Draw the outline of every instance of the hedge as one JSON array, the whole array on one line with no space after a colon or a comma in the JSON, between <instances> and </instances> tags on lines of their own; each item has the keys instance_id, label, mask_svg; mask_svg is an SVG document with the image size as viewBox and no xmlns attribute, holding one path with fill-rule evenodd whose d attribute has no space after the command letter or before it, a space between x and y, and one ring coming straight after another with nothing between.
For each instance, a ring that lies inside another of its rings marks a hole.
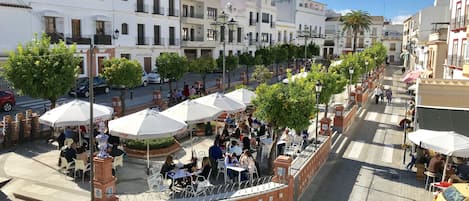
<instances>
[{"instance_id":1,"label":"hedge","mask_svg":"<svg viewBox=\"0 0 469 201\"><path fill-rule=\"evenodd\" d=\"M152 149L159 149L168 147L174 144L175 143L175 139L172 137L168 137L166 138L162 138L146 140L127 140L125 143L126 147L133 149L142 150L146 150L147 148L147 141L149 144L149 148Z\"/></svg>"}]
</instances>

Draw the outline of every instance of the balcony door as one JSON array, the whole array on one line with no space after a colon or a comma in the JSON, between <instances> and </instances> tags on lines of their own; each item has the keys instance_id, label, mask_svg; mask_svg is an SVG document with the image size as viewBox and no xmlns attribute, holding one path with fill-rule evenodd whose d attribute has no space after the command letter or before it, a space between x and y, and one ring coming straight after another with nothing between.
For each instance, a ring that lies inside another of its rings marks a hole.
<instances>
[{"instance_id":1,"label":"balcony door","mask_svg":"<svg viewBox=\"0 0 469 201\"><path fill-rule=\"evenodd\" d=\"M161 45L160 36L160 26L158 25L154 25L154 45Z\"/></svg>"},{"instance_id":2,"label":"balcony door","mask_svg":"<svg viewBox=\"0 0 469 201\"><path fill-rule=\"evenodd\" d=\"M56 18L54 17L45 16L44 18L45 22L45 32L48 33L54 33L58 32L56 30Z\"/></svg>"},{"instance_id":3,"label":"balcony door","mask_svg":"<svg viewBox=\"0 0 469 201\"><path fill-rule=\"evenodd\" d=\"M105 33L105 22L103 21L96 21L96 35L104 35Z\"/></svg>"},{"instance_id":4,"label":"balcony door","mask_svg":"<svg viewBox=\"0 0 469 201\"><path fill-rule=\"evenodd\" d=\"M169 27L169 45L175 45L175 27Z\"/></svg>"},{"instance_id":5,"label":"balcony door","mask_svg":"<svg viewBox=\"0 0 469 201\"><path fill-rule=\"evenodd\" d=\"M167 15L171 16L175 16L174 4L174 0L169 0L169 4L168 6L169 14Z\"/></svg>"},{"instance_id":6,"label":"balcony door","mask_svg":"<svg viewBox=\"0 0 469 201\"><path fill-rule=\"evenodd\" d=\"M145 37L144 32L144 24L138 24L137 29L138 27L137 34L138 39L138 44L141 45L145 44L144 37Z\"/></svg>"},{"instance_id":7,"label":"balcony door","mask_svg":"<svg viewBox=\"0 0 469 201\"><path fill-rule=\"evenodd\" d=\"M151 65L151 59L153 58L149 57L144 57L144 71L148 73L152 72L151 71L152 66Z\"/></svg>"},{"instance_id":8,"label":"balcony door","mask_svg":"<svg viewBox=\"0 0 469 201\"><path fill-rule=\"evenodd\" d=\"M78 19L72 19L72 38L81 38L81 21Z\"/></svg>"}]
</instances>

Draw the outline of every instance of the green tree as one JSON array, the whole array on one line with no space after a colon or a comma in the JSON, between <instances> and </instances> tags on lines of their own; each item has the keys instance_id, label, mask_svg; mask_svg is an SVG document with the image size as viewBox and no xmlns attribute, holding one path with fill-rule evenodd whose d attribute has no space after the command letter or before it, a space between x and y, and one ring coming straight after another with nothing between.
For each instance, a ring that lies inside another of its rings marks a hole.
<instances>
[{"instance_id":1,"label":"green tree","mask_svg":"<svg viewBox=\"0 0 469 201\"><path fill-rule=\"evenodd\" d=\"M316 81L320 82L322 86L322 89L320 93L319 103L325 104L325 112L324 117L327 117L328 108L331 97L335 94L338 94L343 92L347 83L347 79L340 75L335 72L329 72L320 71L323 67L319 64L313 64L311 72L308 74L307 79L312 86L309 87L311 88L315 87Z\"/></svg>"},{"instance_id":2,"label":"green tree","mask_svg":"<svg viewBox=\"0 0 469 201\"><path fill-rule=\"evenodd\" d=\"M206 84L206 78L207 74L215 70L217 66L215 61L212 57L208 56L203 56L193 60L189 63L189 71L192 72L200 74L203 82L203 85L205 88Z\"/></svg>"},{"instance_id":3,"label":"green tree","mask_svg":"<svg viewBox=\"0 0 469 201\"><path fill-rule=\"evenodd\" d=\"M256 64L255 69L252 75L253 79L254 79L259 83L268 83L268 81L270 81L272 77L272 73L266 67L262 65L257 65Z\"/></svg>"},{"instance_id":4,"label":"green tree","mask_svg":"<svg viewBox=\"0 0 469 201\"><path fill-rule=\"evenodd\" d=\"M120 86L120 96L122 103L122 114L119 115L124 115L126 107L125 100L126 91L130 88L138 87L142 82L141 78L143 70L139 62L135 60L130 61L125 58L114 58L109 60L105 60L103 64L104 68L103 75L109 85L114 86Z\"/></svg>"},{"instance_id":5,"label":"green tree","mask_svg":"<svg viewBox=\"0 0 469 201\"><path fill-rule=\"evenodd\" d=\"M239 56L239 62L241 65L245 65L245 71L248 84L249 82L249 67L251 67L256 64L256 58L252 56L253 55L248 52L245 52Z\"/></svg>"},{"instance_id":6,"label":"green tree","mask_svg":"<svg viewBox=\"0 0 469 201\"><path fill-rule=\"evenodd\" d=\"M285 63L288 59L288 53L286 48L282 48L281 46L275 46L271 48L272 56L274 57L274 61L276 64L276 72L277 76L279 72L279 64L281 63Z\"/></svg>"},{"instance_id":7,"label":"green tree","mask_svg":"<svg viewBox=\"0 0 469 201\"><path fill-rule=\"evenodd\" d=\"M293 128L298 132L307 128L310 124L309 119L310 115L314 112L314 106L315 100L305 82L296 81L287 85L280 83L272 85L261 84L256 90L256 98L252 101L256 109L253 115L258 118L270 123L273 129L273 145L276 145L280 137L280 129L287 127ZM274 159L275 161L276 146L273 146L269 155L269 169L272 170ZM312 95L304 95L306 94L310 94Z\"/></svg>"},{"instance_id":8,"label":"green tree","mask_svg":"<svg viewBox=\"0 0 469 201\"><path fill-rule=\"evenodd\" d=\"M39 39L36 33L33 40L23 45L18 45L16 51L10 52L8 59L4 67L3 75L11 85L19 94L31 96L33 98L41 98L51 101L51 108L55 107L57 99L69 91L73 87L78 68L81 59L74 55L76 50L75 45L67 47L63 41L55 44L51 47L50 38L44 33Z\"/></svg>"},{"instance_id":9,"label":"green tree","mask_svg":"<svg viewBox=\"0 0 469 201\"><path fill-rule=\"evenodd\" d=\"M361 54L345 54L340 57L341 63L338 65L330 67L329 70L330 72L334 72L342 76L347 80L350 80L350 76L349 69L352 67L354 70L352 77L352 83L357 83L357 80L358 81L361 73L364 72L363 68L365 68L364 64L361 64L360 61Z\"/></svg>"},{"instance_id":10,"label":"green tree","mask_svg":"<svg viewBox=\"0 0 469 201\"><path fill-rule=\"evenodd\" d=\"M261 64L265 66L265 67L269 67L272 63L273 65L274 60L271 49L269 48L262 48L258 50L257 49L256 54L255 52L257 58L257 55L260 59ZM273 69L272 70L273 72Z\"/></svg>"},{"instance_id":11,"label":"green tree","mask_svg":"<svg viewBox=\"0 0 469 201\"><path fill-rule=\"evenodd\" d=\"M359 10L352 10L352 11L346 14L345 16L341 17L341 20L344 26L343 27L343 31L345 32L349 30L351 30L353 34L353 50L354 54L356 52L357 36L361 31L368 31L372 22L369 13L365 11Z\"/></svg>"},{"instance_id":12,"label":"green tree","mask_svg":"<svg viewBox=\"0 0 469 201\"><path fill-rule=\"evenodd\" d=\"M187 58L184 56L180 56L176 53L162 53L157 59L156 65L158 66L158 71L161 77L161 80L168 79L169 79L169 82L168 82L170 93L172 92L172 81L176 81L180 79L184 76L184 74L188 72Z\"/></svg>"},{"instance_id":13,"label":"green tree","mask_svg":"<svg viewBox=\"0 0 469 201\"><path fill-rule=\"evenodd\" d=\"M297 52L297 47L293 45L289 44L284 44L280 46L284 49L286 49L287 55L288 69L290 66L290 62L291 62L296 58Z\"/></svg>"}]
</instances>

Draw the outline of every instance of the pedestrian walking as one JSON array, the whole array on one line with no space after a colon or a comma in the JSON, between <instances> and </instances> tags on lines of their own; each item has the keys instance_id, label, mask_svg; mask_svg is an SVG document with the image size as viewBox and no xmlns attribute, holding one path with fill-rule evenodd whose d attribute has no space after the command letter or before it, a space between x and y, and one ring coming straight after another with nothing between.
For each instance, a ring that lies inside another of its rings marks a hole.
<instances>
[{"instance_id":1,"label":"pedestrian walking","mask_svg":"<svg viewBox=\"0 0 469 201\"><path fill-rule=\"evenodd\" d=\"M384 95L385 91L384 86L381 85L380 88L380 95L379 93L380 98L380 102L383 103L384 102L384 98L385 94Z\"/></svg>"},{"instance_id":2,"label":"pedestrian walking","mask_svg":"<svg viewBox=\"0 0 469 201\"><path fill-rule=\"evenodd\" d=\"M382 93L380 88L377 86L376 86L374 91L375 103L376 104L378 104L380 96L381 92Z\"/></svg>"},{"instance_id":3,"label":"pedestrian walking","mask_svg":"<svg viewBox=\"0 0 469 201\"><path fill-rule=\"evenodd\" d=\"M391 104L392 98L392 91L390 88L386 90L386 95L387 103L390 104Z\"/></svg>"},{"instance_id":4,"label":"pedestrian walking","mask_svg":"<svg viewBox=\"0 0 469 201\"><path fill-rule=\"evenodd\" d=\"M411 151L409 155L411 157L411 161L406 165L406 169L411 170L412 170L412 169L416 162L416 152L412 153Z\"/></svg>"}]
</instances>

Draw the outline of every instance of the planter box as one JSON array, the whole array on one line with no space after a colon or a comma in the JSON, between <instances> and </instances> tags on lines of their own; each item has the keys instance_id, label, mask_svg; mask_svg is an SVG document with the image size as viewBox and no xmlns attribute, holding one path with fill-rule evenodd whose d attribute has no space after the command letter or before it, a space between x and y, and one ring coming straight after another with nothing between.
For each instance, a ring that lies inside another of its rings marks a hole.
<instances>
[{"instance_id":1,"label":"planter box","mask_svg":"<svg viewBox=\"0 0 469 201\"><path fill-rule=\"evenodd\" d=\"M159 149L150 149L149 154L150 157L157 157L166 156L174 153L180 150L181 148L180 144L179 143L176 139L175 141L176 142L172 145L168 147ZM133 149L126 147L124 147L124 149L128 156L133 157L139 158L146 159L147 155L147 151L145 150L141 150Z\"/></svg>"}]
</instances>

